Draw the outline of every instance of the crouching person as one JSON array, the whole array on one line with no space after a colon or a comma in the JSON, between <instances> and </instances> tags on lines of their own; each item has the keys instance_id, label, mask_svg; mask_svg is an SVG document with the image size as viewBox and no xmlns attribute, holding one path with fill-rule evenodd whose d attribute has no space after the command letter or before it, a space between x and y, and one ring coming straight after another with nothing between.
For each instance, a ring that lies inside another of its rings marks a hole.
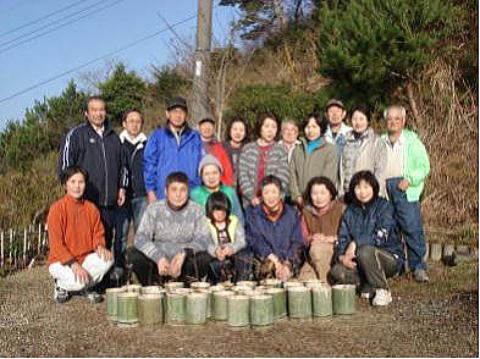
<instances>
[{"instance_id":1,"label":"crouching person","mask_svg":"<svg viewBox=\"0 0 480 359\"><path fill-rule=\"evenodd\" d=\"M175 279L188 283L202 279L207 275L211 256L206 252L209 235L209 230L201 207L189 199L188 177L182 172L173 172L167 176L165 193L166 199L156 201L148 206L141 220L135 239L134 248L128 251L127 256L138 279L142 285L162 284L169 279Z\"/></svg>"},{"instance_id":2,"label":"crouching person","mask_svg":"<svg viewBox=\"0 0 480 359\"><path fill-rule=\"evenodd\" d=\"M379 196L379 185L374 175L369 171L360 171L353 176L349 187L349 195L352 201L348 206L343 216L339 234L339 240L337 248L338 262L331 270L331 274L336 283L349 284L360 284L360 290L362 298L370 298L374 296L372 304L376 306L385 306L392 302L392 297L388 286L387 279L401 272L403 267L404 257L394 218L394 209L390 203Z\"/></svg>"},{"instance_id":3,"label":"crouching person","mask_svg":"<svg viewBox=\"0 0 480 359\"><path fill-rule=\"evenodd\" d=\"M207 218L210 230L210 240L208 248L208 253L213 257L210 266L211 271L210 278L215 284L222 281L232 280L234 283L240 278L244 277L244 271L248 268L236 254L245 247L245 232L242 224L237 216L231 214L231 204L227 196L221 192L214 192L208 198L206 205L206 210Z\"/></svg>"},{"instance_id":4,"label":"crouching person","mask_svg":"<svg viewBox=\"0 0 480 359\"><path fill-rule=\"evenodd\" d=\"M61 182L65 189L66 195L51 206L47 221L50 251L48 257L49 271L55 281L54 299L58 303L64 303L74 294L83 295L93 303L101 302L102 298L94 289L95 285L100 282L113 263L112 254L105 246L105 231L100 218L100 213L93 203L83 199L88 178L85 170L79 167L70 167L63 173Z\"/></svg>"}]
</instances>

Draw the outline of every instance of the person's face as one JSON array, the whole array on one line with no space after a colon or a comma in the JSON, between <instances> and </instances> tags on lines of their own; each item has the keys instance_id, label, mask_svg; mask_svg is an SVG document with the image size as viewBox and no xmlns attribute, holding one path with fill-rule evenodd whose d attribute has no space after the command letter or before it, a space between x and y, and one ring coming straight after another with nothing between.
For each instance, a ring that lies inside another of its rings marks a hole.
<instances>
[{"instance_id":1,"label":"person's face","mask_svg":"<svg viewBox=\"0 0 480 359\"><path fill-rule=\"evenodd\" d=\"M204 121L206 122L201 123L199 127L199 131L201 136L203 140L210 140L214 138L215 132L215 128L214 124L208 121Z\"/></svg>"},{"instance_id":2,"label":"person's face","mask_svg":"<svg viewBox=\"0 0 480 359\"><path fill-rule=\"evenodd\" d=\"M276 121L270 118L266 118L263 122L263 124L261 128L261 138L266 141L269 142L273 141L275 139L278 129L278 127Z\"/></svg>"},{"instance_id":3,"label":"person's face","mask_svg":"<svg viewBox=\"0 0 480 359\"><path fill-rule=\"evenodd\" d=\"M314 118L310 118L304 130L306 138L310 141L315 140L319 137L321 136L321 129L319 125L317 123Z\"/></svg>"},{"instance_id":4,"label":"person's face","mask_svg":"<svg viewBox=\"0 0 480 359\"><path fill-rule=\"evenodd\" d=\"M226 218L226 212L225 210L215 209L214 211L213 209L212 215L215 222L220 223L225 222Z\"/></svg>"},{"instance_id":5,"label":"person's face","mask_svg":"<svg viewBox=\"0 0 480 359\"><path fill-rule=\"evenodd\" d=\"M394 109L390 109L387 113L387 119L386 117L387 125L387 131L390 133L398 133L402 131L405 125L405 118L402 117L402 114L400 110Z\"/></svg>"},{"instance_id":6,"label":"person's face","mask_svg":"<svg viewBox=\"0 0 480 359\"><path fill-rule=\"evenodd\" d=\"M299 131L298 130L297 126L291 123L285 123L287 124L283 125L281 133L283 141L288 144L293 144L297 140Z\"/></svg>"},{"instance_id":7,"label":"person's face","mask_svg":"<svg viewBox=\"0 0 480 359\"><path fill-rule=\"evenodd\" d=\"M134 138L138 136L142 128L143 123L141 115L137 112L130 112L125 119L122 124L124 129L125 129L130 136Z\"/></svg>"},{"instance_id":8,"label":"person's face","mask_svg":"<svg viewBox=\"0 0 480 359\"><path fill-rule=\"evenodd\" d=\"M167 201L174 207L178 208L183 206L187 202L189 193L188 192L188 185L178 182L172 182L166 189L166 193Z\"/></svg>"},{"instance_id":9,"label":"person's face","mask_svg":"<svg viewBox=\"0 0 480 359\"><path fill-rule=\"evenodd\" d=\"M366 131L369 125L369 123L366 115L363 113L359 111L355 111L352 116L352 120L351 118L353 130L358 133L362 133Z\"/></svg>"},{"instance_id":10,"label":"person's face","mask_svg":"<svg viewBox=\"0 0 480 359\"><path fill-rule=\"evenodd\" d=\"M205 186L210 189L216 189L220 184L220 180L221 174L219 169L216 165L212 164L211 164L204 166L202 170L202 181Z\"/></svg>"},{"instance_id":11,"label":"person's face","mask_svg":"<svg viewBox=\"0 0 480 359\"><path fill-rule=\"evenodd\" d=\"M316 184L312 186L311 191L311 197L313 206L320 209L325 207L331 202L332 198L330 193L326 186L323 184Z\"/></svg>"},{"instance_id":12,"label":"person's face","mask_svg":"<svg viewBox=\"0 0 480 359\"><path fill-rule=\"evenodd\" d=\"M187 119L187 112L184 108L177 106L178 107L174 107L171 109L166 111L166 116L170 123L173 127L179 129L183 127Z\"/></svg>"},{"instance_id":13,"label":"person's face","mask_svg":"<svg viewBox=\"0 0 480 359\"><path fill-rule=\"evenodd\" d=\"M338 106L333 105L328 108L327 113L327 118L331 126L337 126L341 124L341 123L344 119L346 115L346 111L340 107Z\"/></svg>"},{"instance_id":14,"label":"person's face","mask_svg":"<svg viewBox=\"0 0 480 359\"><path fill-rule=\"evenodd\" d=\"M268 184L262 188L262 198L264 203L267 207L268 208L272 210L276 210L278 207L281 201L281 193L279 189L276 185L272 184Z\"/></svg>"},{"instance_id":15,"label":"person's face","mask_svg":"<svg viewBox=\"0 0 480 359\"><path fill-rule=\"evenodd\" d=\"M361 180L358 185L354 188L355 195L358 200L362 203L366 203L370 201L373 197L373 195L374 195L372 186L367 182L363 180Z\"/></svg>"},{"instance_id":16,"label":"person's face","mask_svg":"<svg viewBox=\"0 0 480 359\"><path fill-rule=\"evenodd\" d=\"M67 180L65 184L65 189L67 194L76 199L80 199L83 195L86 187L85 179L82 173L76 173Z\"/></svg>"},{"instance_id":17,"label":"person's face","mask_svg":"<svg viewBox=\"0 0 480 359\"><path fill-rule=\"evenodd\" d=\"M87 106L87 110L85 114L90 124L97 128L101 128L105 122L106 114L106 110L104 101L97 99L89 101Z\"/></svg>"},{"instance_id":18,"label":"person's face","mask_svg":"<svg viewBox=\"0 0 480 359\"><path fill-rule=\"evenodd\" d=\"M246 135L246 130L245 125L241 122L234 122L231 127L230 134L230 136L233 142L237 143L241 143L244 139Z\"/></svg>"}]
</instances>

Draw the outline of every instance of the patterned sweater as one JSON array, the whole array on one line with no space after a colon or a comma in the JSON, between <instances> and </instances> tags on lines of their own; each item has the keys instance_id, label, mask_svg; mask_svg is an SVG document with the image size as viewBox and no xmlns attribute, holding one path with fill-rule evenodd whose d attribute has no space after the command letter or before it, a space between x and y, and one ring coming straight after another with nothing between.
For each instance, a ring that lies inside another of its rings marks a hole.
<instances>
[{"instance_id":1,"label":"patterned sweater","mask_svg":"<svg viewBox=\"0 0 480 359\"><path fill-rule=\"evenodd\" d=\"M196 252L207 250L210 233L202 208L196 203L189 200L186 206L178 211L174 211L167 205L166 200L158 200L148 206L143 216L138 230L135 237L135 247L156 263L165 256L169 261L177 254L182 252L186 248L191 248Z\"/></svg>"}]
</instances>

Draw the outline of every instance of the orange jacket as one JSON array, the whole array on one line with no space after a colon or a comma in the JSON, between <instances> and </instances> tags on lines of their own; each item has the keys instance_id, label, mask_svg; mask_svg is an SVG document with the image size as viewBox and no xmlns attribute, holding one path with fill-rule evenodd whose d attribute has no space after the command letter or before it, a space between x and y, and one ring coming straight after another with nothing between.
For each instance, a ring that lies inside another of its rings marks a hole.
<instances>
[{"instance_id":1,"label":"orange jacket","mask_svg":"<svg viewBox=\"0 0 480 359\"><path fill-rule=\"evenodd\" d=\"M76 261L81 264L84 260L86 256L96 250L99 245L105 246L104 232L104 228L101 222L99 211L92 202L85 200L78 200L66 194L65 196L53 204L50 209L47 220L49 239L49 245L50 249L48 259L48 265L58 261L64 264L70 264Z\"/></svg>"}]
</instances>

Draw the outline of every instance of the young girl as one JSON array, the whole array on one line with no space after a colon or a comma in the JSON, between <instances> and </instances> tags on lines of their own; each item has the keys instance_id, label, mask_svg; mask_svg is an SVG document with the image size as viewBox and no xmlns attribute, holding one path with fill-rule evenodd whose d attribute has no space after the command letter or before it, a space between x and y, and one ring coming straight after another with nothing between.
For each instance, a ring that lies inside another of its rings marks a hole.
<instances>
[{"instance_id":1,"label":"young girl","mask_svg":"<svg viewBox=\"0 0 480 359\"><path fill-rule=\"evenodd\" d=\"M211 280L215 283L229 279L227 273L233 270L233 279L235 282L237 277L242 277L243 274L237 272L243 270L243 266L236 259L236 254L245 247L245 234L243 226L236 215L231 214L231 205L227 196L221 192L214 192L208 198L206 205L206 210L207 218L210 230L210 242L207 249L208 252L213 258L210 264L211 270Z\"/></svg>"},{"instance_id":2,"label":"young girl","mask_svg":"<svg viewBox=\"0 0 480 359\"><path fill-rule=\"evenodd\" d=\"M95 303L101 301L102 297L91 288L98 283L113 264L112 253L105 248L105 231L100 219L100 213L93 203L83 199L88 177L86 171L79 167L70 167L62 174L62 183L67 194L51 206L47 220L50 252L48 258L49 271L55 281L54 300L58 303L63 303L67 301L73 292L82 292L90 301Z\"/></svg>"},{"instance_id":3,"label":"young girl","mask_svg":"<svg viewBox=\"0 0 480 359\"><path fill-rule=\"evenodd\" d=\"M338 263L332 268L331 273L336 282L343 283L360 284L362 297L369 298L374 295L372 304L376 306L386 306L393 300L386 279L400 273L404 260L402 245L397 233L393 206L383 198L379 197L379 183L371 171L360 171L355 174L350 181L349 196L352 200L344 213L340 229L337 249Z\"/></svg>"}]
</instances>

